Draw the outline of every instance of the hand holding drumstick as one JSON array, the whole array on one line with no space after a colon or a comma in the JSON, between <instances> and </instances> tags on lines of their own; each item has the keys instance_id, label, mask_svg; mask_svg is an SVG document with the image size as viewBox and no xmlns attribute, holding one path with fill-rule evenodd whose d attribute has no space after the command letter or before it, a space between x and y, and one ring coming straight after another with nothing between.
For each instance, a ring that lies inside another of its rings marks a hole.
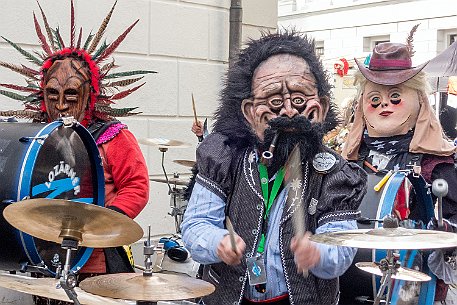
<instances>
[{"instance_id":1,"label":"hand holding drumstick","mask_svg":"<svg viewBox=\"0 0 457 305\"><path fill-rule=\"evenodd\" d=\"M200 143L203 139L203 135L204 131L203 124L200 120L198 120L196 111L195 102L193 94L192 95L192 106L194 117L194 121L191 130L198 138L198 139Z\"/></svg>"},{"instance_id":2,"label":"hand holding drumstick","mask_svg":"<svg viewBox=\"0 0 457 305\"><path fill-rule=\"evenodd\" d=\"M225 235L219 244L217 248L217 254L222 261L228 265L236 265L240 264L245 250L246 245L242 238L235 233L232 225L230 219L226 216L226 224L229 234Z\"/></svg>"}]
</instances>

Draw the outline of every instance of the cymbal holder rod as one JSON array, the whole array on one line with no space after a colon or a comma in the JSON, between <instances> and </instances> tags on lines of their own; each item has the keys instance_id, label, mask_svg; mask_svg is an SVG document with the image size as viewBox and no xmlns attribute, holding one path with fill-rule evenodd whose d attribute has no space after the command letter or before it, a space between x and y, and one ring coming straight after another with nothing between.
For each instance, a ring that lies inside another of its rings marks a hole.
<instances>
[{"instance_id":1,"label":"cymbal holder rod","mask_svg":"<svg viewBox=\"0 0 457 305\"><path fill-rule=\"evenodd\" d=\"M161 165L165 178L167 185L169 189L169 194L173 193L172 192L172 191L168 178L164 165L164 162L165 152L169 149L165 148L160 148L158 149L162 152Z\"/></svg>"},{"instance_id":2,"label":"cymbal holder rod","mask_svg":"<svg viewBox=\"0 0 457 305\"><path fill-rule=\"evenodd\" d=\"M70 267L71 255L71 251L77 250L78 244L78 240L70 239L65 237L62 242L61 247L66 250L66 257L64 267L61 273L60 281L59 282L61 287L63 288L69 299L73 301L75 305L81 305L77 298L77 295L74 289L77 283L76 276L71 272Z\"/></svg>"},{"instance_id":3,"label":"cymbal holder rod","mask_svg":"<svg viewBox=\"0 0 457 305\"><path fill-rule=\"evenodd\" d=\"M396 274L398 269L401 266L398 262L399 255L395 253L394 254L393 250L389 249L390 250L386 250L386 258L382 259L379 266L382 273L383 274L381 280L381 286L374 301L373 305L379 305L385 290L387 287L387 293L385 299L386 304L388 304L391 296L392 281L391 279L393 274Z\"/></svg>"},{"instance_id":4,"label":"cymbal holder rod","mask_svg":"<svg viewBox=\"0 0 457 305\"><path fill-rule=\"evenodd\" d=\"M172 203L170 216L174 217L175 221L175 228L177 233L180 233L180 226L182 222L182 215L181 209L182 207L178 205L178 203L180 199L181 194L178 189L174 186L170 194L171 196L171 203ZM174 177L176 178L180 177L178 176L179 177Z\"/></svg>"},{"instance_id":5,"label":"cymbal holder rod","mask_svg":"<svg viewBox=\"0 0 457 305\"><path fill-rule=\"evenodd\" d=\"M446 196L448 192L448 185L446 180L442 179L435 179L432 184L432 190L433 194L437 197L437 223L439 228L441 228L445 225L443 223L442 202L442 198Z\"/></svg>"},{"instance_id":6,"label":"cymbal holder rod","mask_svg":"<svg viewBox=\"0 0 457 305\"><path fill-rule=\"evenodd\" d=\"M152 262L151 257L154 253L154 249L152 245L151 244L151 227L149 224L148 229L148 236L146 241L144 241L144 246L143 253L145 257L145 267L143 271L143 275L146 276L151 276L152 274Z\"/></svg>"}]
</instances>

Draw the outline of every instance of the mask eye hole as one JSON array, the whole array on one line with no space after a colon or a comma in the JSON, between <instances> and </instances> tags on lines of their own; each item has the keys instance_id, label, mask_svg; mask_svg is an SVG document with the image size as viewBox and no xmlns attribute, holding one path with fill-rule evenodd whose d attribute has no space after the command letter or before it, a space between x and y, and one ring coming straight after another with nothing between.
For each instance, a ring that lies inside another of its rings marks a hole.
<instances>
[{"instance_id":1,"label":"mask eye hole","mask_svg":"<svg viewBox=\"0 0 457 305\"><path fill-rule=\"evenodd\" d=\"M390 100L392 104L396 105L400 103L401 101L400 94L396 93L393 93L391 96L391 100Z\"/></svg>"},{"instance_id":2,"label":"mask eye hole","mask_svg":"<svg viewBox=\"0 0 457 305\"><path fill-rule=\"evenodd\" d=\"M305 103L305 99L301 97L296 97L292 99L292 103L297 106L301 106Z\"/></svg>"},{"instance_id":3,"label":"mask eye hole","mask_svg":"<svg viewBox=\"0 0 457 305\"><path fill-rule=\"evenodd\" d=\"M373 108L377 108L381 103L381 101L380 97L374 96L376 97L372 97L370 101L371 105Z\"/></svg>"},{"instance_id":4,"label":"mask eye hole","mask_svg":"<svg viewBox=\"0 0 457 305\"><path fill-rule=\"evenodd\" d=\"M274 109L277 109L283 106L283 100L279 98L275 98L270 100L269 101L270 106Z\"/></svg>"}]
</instances>

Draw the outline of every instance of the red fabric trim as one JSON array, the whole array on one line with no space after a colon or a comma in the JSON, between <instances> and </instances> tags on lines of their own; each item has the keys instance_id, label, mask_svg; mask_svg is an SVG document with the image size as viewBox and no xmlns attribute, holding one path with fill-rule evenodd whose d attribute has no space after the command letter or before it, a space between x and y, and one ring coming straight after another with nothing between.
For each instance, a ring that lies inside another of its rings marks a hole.
<instances>
[{"instance_id":1,"label":"red fabric trim","mask_svg":"<svg viewBox=\"0 0 457 305\"><path fill-rule=\"evenodd\" d=\"M412 64L411 60L406 60L386 59L372 59L370 60L369 69L371 70L376 69L381 70L390 69L407 68L411 68Z\"/></svg>"},{"instance_id":2,"label":"red fabric trim","mask_svg":"<svg viewBox=\"0 0 457 305\"><path fill-rule=\"evenodd\" d=\"M250 303L257 304L267 304L272 303L283 300L287 299L289 297L289 293L288 295L287 293L280 296L275 297L267 300L260 301L256 301L250 300L245 298L246 301Z\"/></svg>"},{"instance_id":3,"label":"red fabric trim","mask_svg":"<svg viewBox=\"0 0 457 305\"><path fill-rule=\"evenodd\" d=\"M454 162L453 156L442 156L428 155L424 155L424 156L421 163L421 173L425 180L429 183L431 183L432 176L432 172L433 170L437 165L442 163L453 164Z\"/></svg>"}]
</instances>

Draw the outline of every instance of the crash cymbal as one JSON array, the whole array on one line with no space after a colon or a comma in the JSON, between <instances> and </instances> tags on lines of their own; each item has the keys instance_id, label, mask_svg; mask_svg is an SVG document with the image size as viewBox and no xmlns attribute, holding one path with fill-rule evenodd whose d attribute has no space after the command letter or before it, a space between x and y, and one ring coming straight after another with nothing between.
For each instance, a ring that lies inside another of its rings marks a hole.
<instances>
[{"instance_id":1,"label":"crash cymbal","mask_svg":"<svg viewBox=\"0 0 457 305\"><path fill-rule=\"evenodd\" d=\"M28 294L31 294L63 301L71 302L63 288L56 288L59 283L59 279L49 278L34 278L25 276L8 274L0 274L0 287L9 289ZM113 304L121 304L125 305L130 304L124 301L108 298L92 294L84 291L77 287L74 289L77 294L78 301L82 304L98 305Z\"/></svg>"},{"instance_id":2,"label":"crash cymbal","mask_svg":"<svg viewBox=\"0 0 457 305\"><path fill-rule=\"evenodd\" d=\"M421 272L412 269L400 267L396 271L396 273L391 276L394 279L409 281L416 281L423 282L430 281L431 277ZM380 276L384 275L383 274L378 264L374 262L360 262L356 263L356 267L366 272Z\"/></svg>"},{"instance_id":3,"label":"crash cymbal","mask_svg":"<svg viewBox=\"0 0 457 305\"><path fill-rule=\"evenodd\" d=\"M213 292L215 289L213 285L205 281L182 275L167 274L161 273L153 273L152 276L145 276L140 273L122 273L118 274L107 274L85 279L80 284L80 288L93 294L108 297L129 300L158 302L159 301L169 301L195 298L207 295Z\"/></svg>"},{"instance_id":4,"label":"crash cymbal","mask_svg":"<svg viewBox=\"0 0 457 305\"><path fill-rule=\"evenodd\" d=\"M127 216L115 211L95 205L58 199L35 198L21 201L11 204L5 208L3 214L6 220L14 227L28 234L41 239L58 243L61 243L64 237L80 241L79 246L94 247L99 248L120 246L132 243L140 239L143 235L143 230L136 222Z\"/></svg>"},{"instance_id":5,"label":"crash cymbal","mask_svg":"<svg viewBox=\"0 0 457 305\"><path fill-rule=\"evenodd\" d=\"M173 160L173 162L181 165L189 167L193 167L196 163L196 161L188 160Z\"/></svg>"},{"instance_id":6,"label":"crash cymbal","mask_svg":"<svg viewBox=\"0 0 457 305\"><path fill-rule=\"evenodd\" d=\"M153 146L156 146L160 148L186 148L191 147L191 144L183 142L177 140L173 140L162 138L141 138L137 141L141 144Z\"/></svg>"},{"instance_id":7,"label":"crash cymbal","mask_svg":"<svg viewBox=\"0 0 457 305\"><path fill-rule=\"evenodd\" d=\"M178 185L187 186L190 180L189 178L182 178L170 177L169 176L168 181L171 184ZM165 183L167 183L167 179L164 176L160 177L154 177L150 176L150 181Z\"/></svg>"},{"instance_id":8,"label":"crash cymbal","mask_svg":"<svg viewBox=\"0 0 457 305\"><path fill-rule=\"evenodd\" d=\"M362 229L336 232L317 234L310 237L310 240L315 242L340 246L344 246L360 248L377 249L425 249L448 248L457 246L457 234L448 232L414 229L407 229L399 227L399 228Z\"/></svg>"}]
</instances>

